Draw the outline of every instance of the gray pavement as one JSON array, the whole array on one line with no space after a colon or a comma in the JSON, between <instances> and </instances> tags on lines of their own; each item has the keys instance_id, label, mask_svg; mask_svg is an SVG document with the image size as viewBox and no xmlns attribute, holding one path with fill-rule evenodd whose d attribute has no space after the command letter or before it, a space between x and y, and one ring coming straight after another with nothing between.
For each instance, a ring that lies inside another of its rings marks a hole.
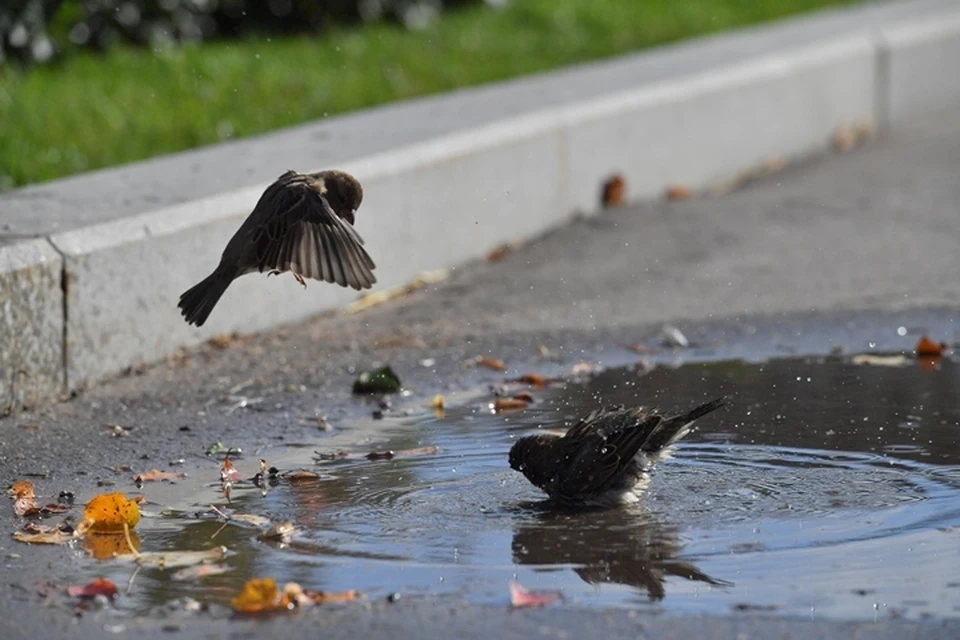
<instances>
[{"instance_id":1,"label":"gray pavement","mask_svg":"<svg viewBox=\"0 0 960 640\"><path fill-rule=\"evenodd\" d=\"M115 477L104 467L186 457L185 469L215 474L215 464L198 453L216 439L249 450L280 441L315 442L325 436L298 418L326 413L336 425L371 408L349 397L352 369L389 361L415 394L397 404L420 403L438 392L470 388L495 378L490 372L463 365L464 360L483 352L506 360L514 372L540 367L535 350L541 343L571 362L629 356L619 345L646 341L652 345L663 322L679 326L696 342L730 353L828 352L831 347L865 348L867 339L887 348L910 348L916 338L896 336L896 326L927 327L939 340L958 341L960 206L960 113L959 109L898 130L850 154L834 155L787 169L725 196L639 204L573 223L513 251L499 262L474 264L455 271L448 280L409 297L354 314L338 311L260 335L182 353L157 366L139 369L63 403L0 420L0 465L4 484L30 474L42 493L70 490L88 497L101 479ZM77 622L67 607L47 607L19 586L55 579L63 550L20 547L8 538L0 544L6 574L0 589L0 632L5 638L85 635L102 638L105 628L153 638L174 630L195 638L282 633L292 637L323 635L509 637L597 632L634 637L942 637L960 633L956 622L865 624L787 620L744 614L723 618L635 617L622 612L555 608L527 613L426 601L318 611L259 623L187 619L174 622L121 620L90 613ZM227 413L217 399L245 382L244 395L263 397L262 411ZM133 428L129 437L115 439L104 433L112 423ZM16 525L8 501L1 502L0 513L10 530ZM418 363L427 357L437 360L430 368Z\"/></svg>"}]
</instances>

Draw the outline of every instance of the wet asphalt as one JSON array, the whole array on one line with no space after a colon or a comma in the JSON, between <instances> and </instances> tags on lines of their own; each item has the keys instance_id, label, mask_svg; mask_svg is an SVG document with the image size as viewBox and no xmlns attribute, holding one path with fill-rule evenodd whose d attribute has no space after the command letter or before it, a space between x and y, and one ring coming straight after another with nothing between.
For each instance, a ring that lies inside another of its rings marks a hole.
<instances>
[{"instance_id":1,"label":"wet asphalt","mask_svg":"<svg viewBox=\"0 0 960 640\"><path fill-rule=\"evenodd\" d=\"M473 389L528 371L567 371L579 361L620 365L639 358L624 345L659 346L665 322L680 329L693 344L676 352L676 358L759 357L876 349L910 350L920 330L951 343L960 342L960 226L956 222L960 200L960 112L955 110L879 138L850 153L828 155L787 168L726 195L641 203L582 219L510 251L499 261L472 264L453 270L449 278L406 297L354 314L339 311L256 336L231 337L132 371L65 402L0 419L0 478L4 485L27 476L45 497L69 490L79 497L113 489L138 493L128 474L110 470L120 465L144 470L182 460L176 468L217 481L219 463L202 453L217 440L252 455L263 448L293 442L320 446L329 433L318 428L316 417L324 414L335 431L374 410L377 404L350 396L355 371L389 362L411 394L393 399L388 414L426 403L434 394ZM836 623L814 619L782 619L751 612L732 612L729 617L652 616L574 607L518 612L503 608L427 599L326 608L261 621L211 620L202 616L130 620L99 612L77 616L63 598L44 599L42 585L57 585L63 549L23 546L6 536L0 544L4 567L0 590L0 632L4 638L143 636L250 637L271 633L289 636L371 637L448 636L561 637L588 633L635 637L943 637L960 634L957 621ZM506 375L468 364L476 355L494 356L508 364ZM0 503L0 518L10 532L19 524L7 499ZM115 438L117 424L128 434ZM537 353L545 345L552 357Z\"/></svg>"}]
</instances>

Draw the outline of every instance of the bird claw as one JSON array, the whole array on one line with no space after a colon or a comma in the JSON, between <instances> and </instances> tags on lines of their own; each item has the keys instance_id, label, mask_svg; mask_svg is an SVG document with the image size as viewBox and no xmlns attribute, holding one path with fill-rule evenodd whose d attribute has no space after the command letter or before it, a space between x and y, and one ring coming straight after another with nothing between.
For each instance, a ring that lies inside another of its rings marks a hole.
<instances>
[{"instance_id":1,"label":"bird claw","mask_svg":"<svg viewBox=\"0 0 960 640\"><path fill-rule=\"evenodd\" d=\"M295 273L293 274L296 280L305 288L307 287L306 283L304 279L300 274Z\"/></svg>"}]
</instances>

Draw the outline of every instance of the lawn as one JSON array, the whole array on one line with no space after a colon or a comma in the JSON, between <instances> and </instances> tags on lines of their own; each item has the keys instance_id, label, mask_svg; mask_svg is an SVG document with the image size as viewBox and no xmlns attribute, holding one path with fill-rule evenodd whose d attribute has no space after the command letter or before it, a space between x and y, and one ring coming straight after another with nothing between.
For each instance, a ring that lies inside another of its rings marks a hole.
<instances>
[{"instance_id":1,"label":"lawn","mask_svg":"<svg viewBox=\"0 0 960 640\"><path fill-rule=\"evenodd\" d=\"M515 0L500 10L481 5L446 13L432 25L416 33L386 24L331 31L312 37L223 41L160 51L122 47L103 55L83 53L68 56L61 64L22 71L0 66L0 190L254 134L378 104L587 61L827 6L849 4L854 0Z\"/></svg>"}]
</instances>

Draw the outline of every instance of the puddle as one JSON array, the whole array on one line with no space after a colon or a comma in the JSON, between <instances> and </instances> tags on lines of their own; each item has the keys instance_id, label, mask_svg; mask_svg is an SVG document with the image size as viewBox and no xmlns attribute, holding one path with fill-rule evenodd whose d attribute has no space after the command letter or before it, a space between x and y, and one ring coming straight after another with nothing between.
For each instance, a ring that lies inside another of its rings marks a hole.
<instances>
[{"instance_id":1,"label":"puddle","mask_svg":"<svg viewBox=\"0 0 960 640\"><path fill-rule=\"evenodd\" d=\"M265 495L252 486L234 488L232 510L296 523L298 532L288 546L269 545L256 541L257 530L198 515L214 504L226 509L213 466L206 485L192 478L173 487L150 485L144 493L183 511L167 516L149 505L139 528L141 550L205 549L224 544L231 552L222 575L176 581L174 570L144 569L137 575L130 595L117 601L120 611L138 614L165 612L186 596L224 608L247 578L266 576L332 592L356 588L371 598L428 595L473 602L506 604L508 580L514 577L529 588L561 589L568 604L674 612L731 613L748 609L770 615L858 619L957 617L960 613L960 383L957 365L945 360L938 369L854 365L839 357L752 362L726 361L657 368L641 375L628 368L606 371L588 382L537 392L539 401L526 412L492 415L485 396L476 396L438 418L431 415L354 425L328 440L262 454L280 469L309 468L322 474L319 479L270 486ZM705 417L655 474L646 501L617 511L556 514L536 506L542 495L506 464L511 442L541 425L560 426L602 403L653 404L676 411L722 394L731 394L734 406ZM438 446L436 454L372 461L362 457L314 464L312 451L403 449ZM131 568L77 558L74 579L106 575L123 588ZM249 476L258 468L249 457L235 463Z\"/></svg>"}]
</instances>

